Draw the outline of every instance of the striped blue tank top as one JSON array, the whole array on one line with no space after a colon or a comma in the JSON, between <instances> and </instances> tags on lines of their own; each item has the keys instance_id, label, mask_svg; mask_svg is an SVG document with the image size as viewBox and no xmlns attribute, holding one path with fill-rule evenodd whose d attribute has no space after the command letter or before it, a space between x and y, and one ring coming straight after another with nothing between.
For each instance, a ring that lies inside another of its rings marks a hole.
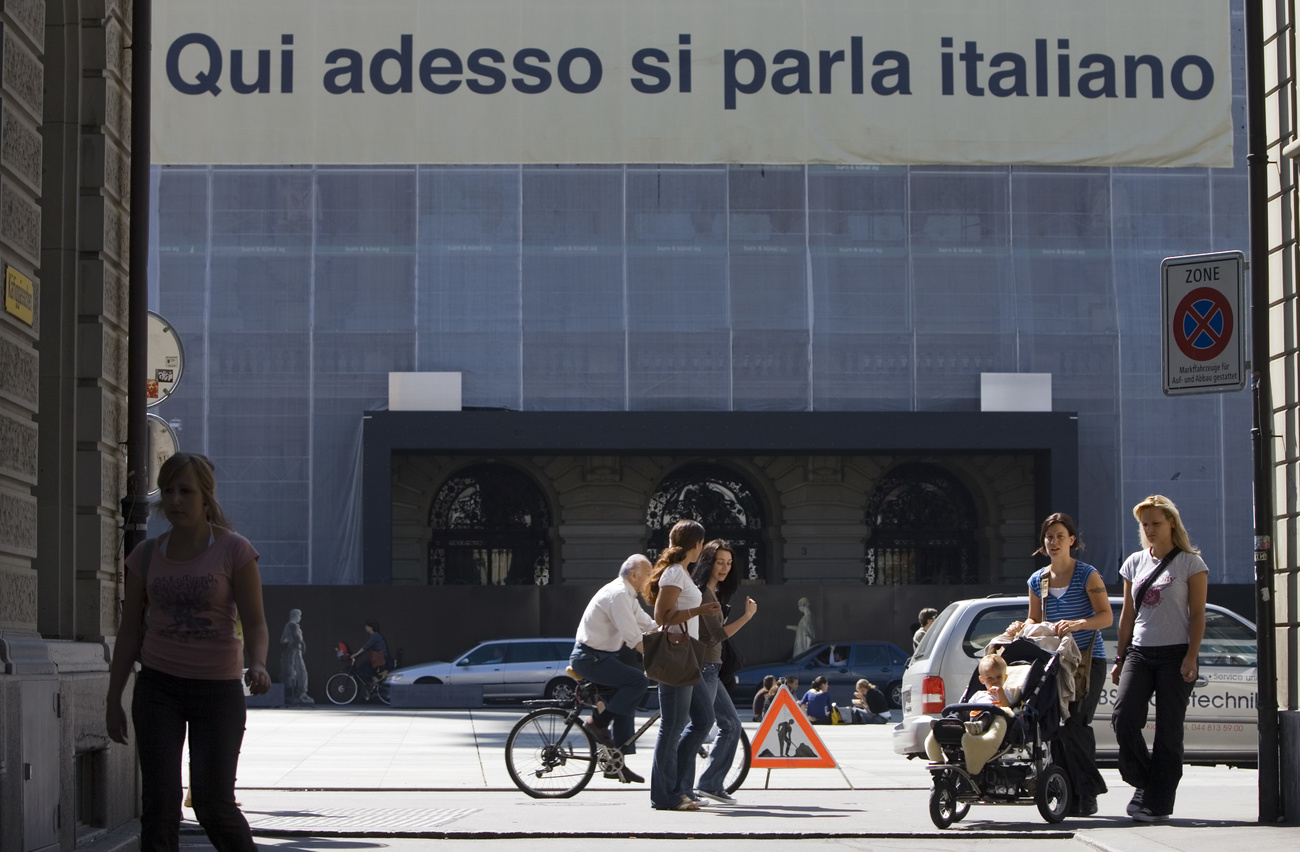
<instances>
[{"instance_id":1,"label":"striped blue tank top","mask_svg":"<svg viewBox=\"0 0 1300 852\"><path fill-rule=\"evenodd\" d=\"M1049 591L1044 602L1043 622L1053 622L1065 619L1091 618L1096 612L1087 594L1086 588L1090 575L1098 571L1092 566L1076 560L1075 571L1063 596L1055 597ZM1094 631L1076 631L1073 635L1082 653L1088 654L1091 642L1091 657L1106 659L1106 654L1100 630ZM1041 598L1041 585L1050 583L1050 568L1045 567L1031 575L1028 582L1029 594Z\"/></svg>"}]
</instances>

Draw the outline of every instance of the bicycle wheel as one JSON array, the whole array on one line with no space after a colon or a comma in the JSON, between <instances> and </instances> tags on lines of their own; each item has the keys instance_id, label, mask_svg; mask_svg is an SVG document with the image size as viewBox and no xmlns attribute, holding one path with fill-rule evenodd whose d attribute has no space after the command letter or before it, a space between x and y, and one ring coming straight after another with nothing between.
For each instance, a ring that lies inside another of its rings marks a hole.
<instances>
[{"instance_id":1,"label":"bicycle wheel","mask_svg":"<svg viewBox=\"0 0 1300 852\"><path fill-rule=\"evenodd\" d=\"M581 791L591 780L596 766L596 744L576 716L561 708L543 708L525 715L509 733L505 747L506 767L513 782L524 792L533 798L568 798Z\"/></svg>"},{"instance_id":2,"label":"bicycle wheel","mask_svg":"<svg viewBox=\"0 0 1300 852\"><path fill-rule=\"evenodd\" d=\"M752 752L751 744L747 734L742 726L740 733L740 741L733 757L731 765L725 776L724 789L729 793L733 793L740 788L747 776ZM695 777L697 781L703 773L707 765L715 743L704 743L698 751Z\"/></svg>"},{"instance_id":3,"label":"bicycle wheel","mask_svg":"<svg viewBox=\"0 0 1300 852\"><path fill-rule=\"evenodd\" d=\"M381 681L374 686L374 694L384 705L391 705L391 686L385 681Z\"/></svg>"},{"instance_id":4,"label":"bicycle wheel","mask_svg":"<svg viewBox=\"0 0 1300 852\"><path fill-rule=\"evenodd\" d=\"M329 678L326 685L327 695L331 702L337 705L343 705L350 704L356 697L358 693L358 684L351 674L346 672L339 672Z\"/></svg>"}]
</instances>

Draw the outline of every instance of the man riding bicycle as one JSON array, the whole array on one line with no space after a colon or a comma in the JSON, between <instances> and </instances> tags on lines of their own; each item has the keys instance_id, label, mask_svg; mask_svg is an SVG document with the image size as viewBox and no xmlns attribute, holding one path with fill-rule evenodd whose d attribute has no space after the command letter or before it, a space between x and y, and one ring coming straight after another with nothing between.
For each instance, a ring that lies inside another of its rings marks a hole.
<instances>
[{"instance_id":1,"label":"man riding bicycle","mask_svg":"<svg viewBox=\"0 0 1300 852\"><path fill-rule=\"evenodd\" d=\"M654 619L639 605L637 591L653 566L645 556L637 554L628 558L620 568L619 576L601 588L590 601L578 626L575 647L570 660L571 669L584 679L616 690L603 709L583 724L600 744L609 745L626 743L633 733L635 710L650 684L642 669L619 660L619 654L625 647L641 653L642 635L656 629ZM644 783L644 779L624 766L619 771L607 772L605 776L626 783ZM635 743L630 743L622 750L625 755L635 752ZM609 728L612 720L614 730L612 739Z\"/></svg>"}]
</instances>

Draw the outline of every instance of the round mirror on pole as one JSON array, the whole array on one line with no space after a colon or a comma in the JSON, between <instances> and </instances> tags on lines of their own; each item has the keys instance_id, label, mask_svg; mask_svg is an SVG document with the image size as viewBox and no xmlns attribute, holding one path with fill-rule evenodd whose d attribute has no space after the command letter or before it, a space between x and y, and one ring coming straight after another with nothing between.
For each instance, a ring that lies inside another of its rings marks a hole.
<instances>
[{"instance_id":1,"label":"round mirror on pole","mask_svg":"<svg viewBox=\"0 0 1300 852\"><path fill-rule=\"evenodd\" d=\"M159 493L158 477L162 464L179 450L179 442L176 434L170 424L159 415L147 413L149 432L149 446L148 489L147 496L151 497Z\"/></svg>"},{"instance_id":2,"label":"round mirror on pole","mask_svg":"<svg viewBox=\"0 0 1300 852\"><path fill-rule=\"evenodd\" d=\"M178 333L175 328L157 313L150 311L148 315L148 333L147 370L145 396L147 407L153 407L164 401L173 393L181 378L184 367L184 350Z\"/></svg>"}]
</instances>

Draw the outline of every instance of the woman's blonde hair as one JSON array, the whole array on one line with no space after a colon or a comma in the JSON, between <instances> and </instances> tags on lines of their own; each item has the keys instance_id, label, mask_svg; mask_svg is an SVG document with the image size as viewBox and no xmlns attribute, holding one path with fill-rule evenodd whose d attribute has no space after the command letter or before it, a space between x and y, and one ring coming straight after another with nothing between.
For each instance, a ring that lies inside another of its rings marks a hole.
<instances>
[{"instance_id":1,"label":"woman's blonde hair","mask_svg":"<svg viewBox=\"0 0 1300 852\"><path fill-rule=\"evenodd\" d=\"M877 687L867 679L859 679L855 685L855 691L861 691L865 688L867 690L875 689Z\"/></svg>"},{"instance_id":2,"label":"woman's blonde hair","mask_svg":"<svg viewBox=\"0 0 1300 852\"><path fill-rule=\"evenodd\" d=\"M207 519L212 526L230 530L231 525L215 496L216 483L214 468L210 460L202 454L178 452L166 460L159 469L158 484L160 490L167 487L187 469L191 469L205 505ZM157 516L164 517L165 513L161 502L154 504L154 511Z\"/></svg>"},{"instance_id":3,"label":"woman's blonde hair","mask_svg":"<svg viewBox=\"0 0 1300 852\"><path fill-rule=\"evenodd\" d=\"M1159 509L1170 522L1172 533L1172 543L1181 550L1193 554L1199 554L1200 550L1191 544L1189 536L1176 506L1170 499L1162 495L1150 495L1133 507L1133 517L1139 521L1138 527L1139 537L1144 548L1149 548L1153 545L1147 538L1142 527L1140 514L1145 510L1152 508Z\"/></svg>"},{"instance_id":4,"label":"woman's blonde hair","mask_svg":"<svg viewBox=\"0 0 1300 852\"><path fill-rule=\"evenodd\" d=\"M678 521L671 529L669 535L669 546L660 553L652 570L644 582L643 597L649 605L653 606L656 602L659 589L659 580L664 572L673 565L681 562L687 552L699 544L703 543L705 538L705 530L697 521L686 519Z\"/></svg>"}]
</instances>

